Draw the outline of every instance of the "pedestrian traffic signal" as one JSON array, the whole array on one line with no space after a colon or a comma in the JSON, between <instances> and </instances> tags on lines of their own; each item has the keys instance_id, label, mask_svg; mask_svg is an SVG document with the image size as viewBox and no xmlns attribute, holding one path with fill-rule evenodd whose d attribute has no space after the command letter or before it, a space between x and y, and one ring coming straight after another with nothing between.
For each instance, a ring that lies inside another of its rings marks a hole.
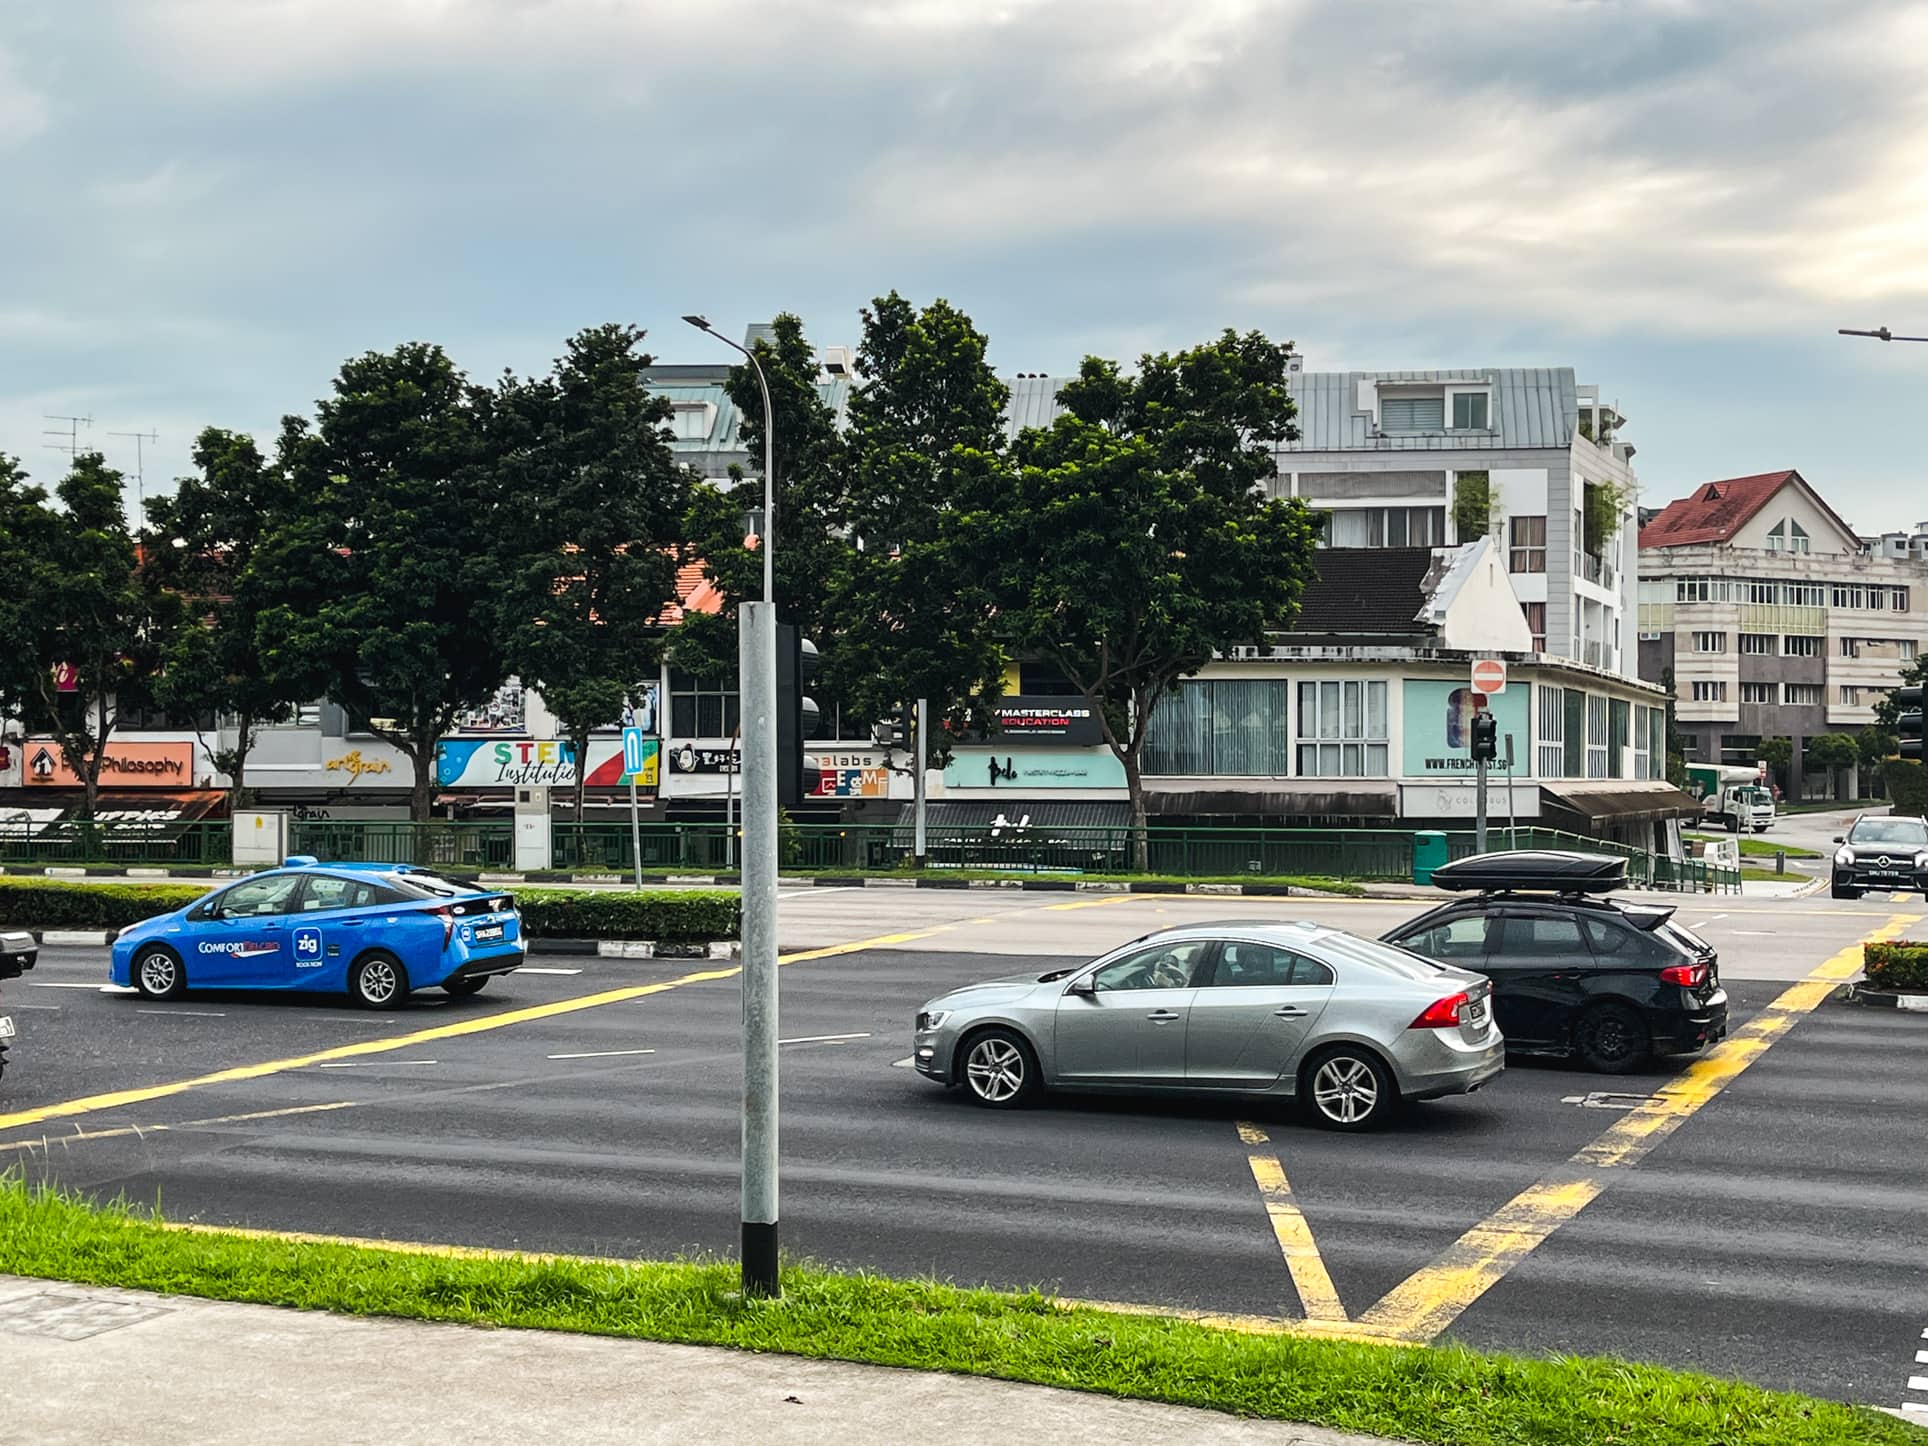
<instances>
[{"instance_id":1,"label":"pedestrian traffic signal","mask_svg":"<svg viewBox=\"0 0 1928 1446\"><path fill-rule=\"evenodd\" d=\"M818 649L795 625L779 624L777 630L777 762L779 807L796 808L811 790L811 780L805 778L804 742L818 735L819 708L808 692L817 674Z\"/></svg>"},{"instance_id":2,"label":"pedestrian traffic signal","mask_svg":"<svg viewBox=\"0 0 1928 1446\"><path fill-rule=\"evenodd\" d=\"M1497 757L1497 721L1491 712L1483 710L1474 714L1471 720L1471 757L1477 761L1494 761Z\"/></svg>"},{"instance_id":3,"label":"pedestrian traffic signal","mask_svg":"<svg viewBox=\"0 0 1928 1446\"><path fill-rule=\"evenodd\" d=\"M1897 731L1899 738L1899 753L1902 758L1920 761L1924 760L1924 740L1923 725L1924 689L1921 685L1899 688L1892 696L1898 710Z\"/></svg>"}]
</instances>

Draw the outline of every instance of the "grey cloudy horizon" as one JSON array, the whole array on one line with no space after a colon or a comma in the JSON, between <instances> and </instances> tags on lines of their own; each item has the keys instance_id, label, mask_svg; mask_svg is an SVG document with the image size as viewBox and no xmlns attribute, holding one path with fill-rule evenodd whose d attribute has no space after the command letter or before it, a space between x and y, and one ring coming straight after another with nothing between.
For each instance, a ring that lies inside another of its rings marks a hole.
<instances>
[{"instance_id":1,"label":"grey cloudy horizon","mask_svg":"<svg viewBox=\"0 0 1928 1446\"><path fill-rule=\"evenodd\" d=\"M43 444L44 413L92 415L87 439L132 474L134 444L109 432L159 431L146 463L150 492L184 469L194 433L210 423L271 435L282 413L310 411L344 357L414 339L441 342L473 376L542 369L572 331L613 318L644 326L663 361L728 359L675 318L699 310L728 330L795 310L819 345L855 342L859 308L882 291L951 299L988 332L1001 371L1069 372L1087 352L1128 360L1238 327L1295 340L1312 370L1568 364L1628 413L1644 500L1659 504L1707 479L1796 466L1864 532L1928 521L1928 493L1912 447L1928 348L1839 338L1844 324L1928 334L1928 7L1918 3L1493 0L1477 7L1401 0L1192 0L1178 7L1137 0L715 0L700 8L642 0L10 0L0 33L0 446L51 482L62 464Z\"/></svg>"}]
</instances>

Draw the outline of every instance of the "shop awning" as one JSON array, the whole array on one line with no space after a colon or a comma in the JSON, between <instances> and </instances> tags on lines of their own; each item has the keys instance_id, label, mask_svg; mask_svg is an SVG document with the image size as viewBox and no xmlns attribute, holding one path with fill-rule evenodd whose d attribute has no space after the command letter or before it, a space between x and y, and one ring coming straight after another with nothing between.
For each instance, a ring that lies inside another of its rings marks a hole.
<instances>
[{"instance_id":1,"label":"shop awning","mask_svg":"<svg viewBox=\"0 0 1928 1446\"><path fill-rule=\"evenodd\" d=\"M116 819L141 820L157 823L184 823L227 812L228 794L220 790L101 790L96 795L95 816L104 821ZM86 797L81 789L35 787L0 789L0 820L15 817L52 820L79 816Z\"/></svg>"},{"instance_id":2,"label":"shop awning","mask_svg":"<svg viewBox=\"0 0 1928 1446\"><path fill-rule=\"evenodd\" d=\"M1324 820L1387 820L1399 817L1397 787L1390 783L1382 785L1351 783L1335 786L1311 786L1288 790L1268 788L1241 789L1233 788L1147 789L1147 811L1155 816L1204 817L1208 816L1317 818Z\"/></svg>"},{"instance_id":3,"label":"shop awning","mask_svg":"<svg viewBox=\"0 0 1928 1446\"><path fill-rule=\"evenodd\" d=\"M1699 817L1703 808L1699 801L1673 785L1657 781L1615 783L1602 780L1542 782L1541 789L1546 806L1573 814L1590 821L1633 821Z\"/></svg>"}]
</instances>

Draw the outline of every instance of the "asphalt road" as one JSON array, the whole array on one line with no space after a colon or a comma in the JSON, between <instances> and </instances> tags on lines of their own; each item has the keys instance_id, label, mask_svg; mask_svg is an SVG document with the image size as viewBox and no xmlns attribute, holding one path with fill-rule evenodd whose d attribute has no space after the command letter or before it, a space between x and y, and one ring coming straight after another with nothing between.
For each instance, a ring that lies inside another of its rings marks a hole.
<instances>
[{"instance_id":1,"label":"asphalt road","mask_svg":"<svg viewBox=\"0 0 1928 1446\"><path fill-rule=\"evenodd\" d=\"M165 1006L99 992L105 951L59 949L4 996L22 1032L0 1094L0 1152L37 1178L163 1204L171 1216L258 1227L620 1256L735 1250L738 996L728 966L557 958L470 1001L430 994L389 1015L360 1014L338 1001L195 995ZM903 1069L911 1013L934 992L1013 969L1013 953L1048 964L1183 917L1252 917L1256 900L969 898L867 891L789 909L787 930L893 942L788 964L783 974L784 1246L829 1265L1054 1289L1073 1297L1240 1315L1296 1318L1301 1306L1254 1177L1261 1155L1285 1174L1342 1303L1356 1317L1626 1115L1624 1105L1688 1078L1673 1068L1616 1081L1526 1062L1478 1096L1418 1107L1392 1131L1369 1137L1330 1136L1248 1105L1055 1098L1017 1115L984 1112ZM1928 1108L1928 1018L1822 1003L1459 1314L1447 1333L1480 1346L1532 1352L1610 1352L1890 1407L1902 1403L1928 1321L1928 1192L1922 1189L1920 1122ZM1704 901L1688 910L1722 949L1737 1025L1852 941L1895 918L1928 915L1922 904ZM1319 917L1384 930L1413 906L1317 903ZM86 1112L21 1124L20 1115L103 1094ZM146 1099L119 1092L218 1076ZM218 1072L278 1062L283 1066L242 1080Z\"/></svg>"}]
</instances>

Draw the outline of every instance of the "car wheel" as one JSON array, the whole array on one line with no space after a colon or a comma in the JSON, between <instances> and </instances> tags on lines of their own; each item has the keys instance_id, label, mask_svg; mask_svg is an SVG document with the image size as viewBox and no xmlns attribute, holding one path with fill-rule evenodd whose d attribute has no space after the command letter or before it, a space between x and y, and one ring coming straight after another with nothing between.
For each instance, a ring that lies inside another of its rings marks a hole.
<instances>
[{"instance_id":1,"label":"car wheel","mask_svg":"<svg viewBox=\"0 0 1928 1446\"><path fill-rule=\"evenodd\" d=\"M349 981L349 993L354 1002L368 1009L379 1010L392 1008L400 1004L409 991L404 967L396 957L383 951L376 951L365 955L356 962Z\"/></svg>"},{"instance_id":2,"label":"car wheel","mask_svg":"<svg viewBox=\"0 0 1928 1446\"><path fill-rule=\"evenodd\" d=\"M1376 1127L1389 1118L1398 1106L1398 1088L1387 1066L1371 1051L1352 1046L1337 1046L1320 1053L1307 1063L1302 1074L1301 1093L1309 1118L1319 1127L1342 1131L1362 1131Z\"/></svg>"},{"instance_id":3,"label":"car wheel","mask_svg":"<svg viewBox=\"0 0 1928 1446\"><path fill-rule=\"evenodd\" d=\"M1831 893L1833 898L1837 900L1846 900L1859 899L1862 892L1858 889L1837 884L1832 886Z\"/></svg>"},{"instance_id":4,"label":"car wheel","mask_svg":"<svg viewBox=\"0 0 1928 1446\"><path fill-rule=\"evenodd\" d=\"M452 996L460 997L471 996L481 991L489 980L487 975L478 975L451 979L444 982L442 988Z\"/></svg>"},{"instance_id":5,"label":"car wheel","mask_svg":"<svg viewBox=\"0 0 1928 1446\"><path fill-rule=\"evenodd\" d=\"M173 951L162 946L145 946L135 953L131 971L135 987L146 998L160 1000L178 998L186 989L185 973L180 961Z\"/></svg>"},{"instance_id":6,"label":"car wheel","mask_svg":"<svg viewBox=\"0 0 1928 1446\"><path fill-rule=\"evenodd\" d=\"M1638 1067L1651 1052L1651 1038L1645 1023L1635 1011L1625 1005L1603 1004L1588 1009L1581 1014L1574 1031L1574 1051L1589 1070L1609 1074L1624 1074Z\"/></svg>"},{"instance_id":7,"label":"car wheel","mask_svg":"<svg viewBox=\"0 0 1928 1446\"><path fill-rule=\"evenodd\" d=\"M961 1075L967 1093L975 1103L990 1108L1010 1109L1020 1107L1034 1096L1039 1086L1039 1068L1034 1051L1022 1036L1008 1029L993 1028L971 1036L964 1043L964 1059Z\"/></svg>"}]
</instances>

